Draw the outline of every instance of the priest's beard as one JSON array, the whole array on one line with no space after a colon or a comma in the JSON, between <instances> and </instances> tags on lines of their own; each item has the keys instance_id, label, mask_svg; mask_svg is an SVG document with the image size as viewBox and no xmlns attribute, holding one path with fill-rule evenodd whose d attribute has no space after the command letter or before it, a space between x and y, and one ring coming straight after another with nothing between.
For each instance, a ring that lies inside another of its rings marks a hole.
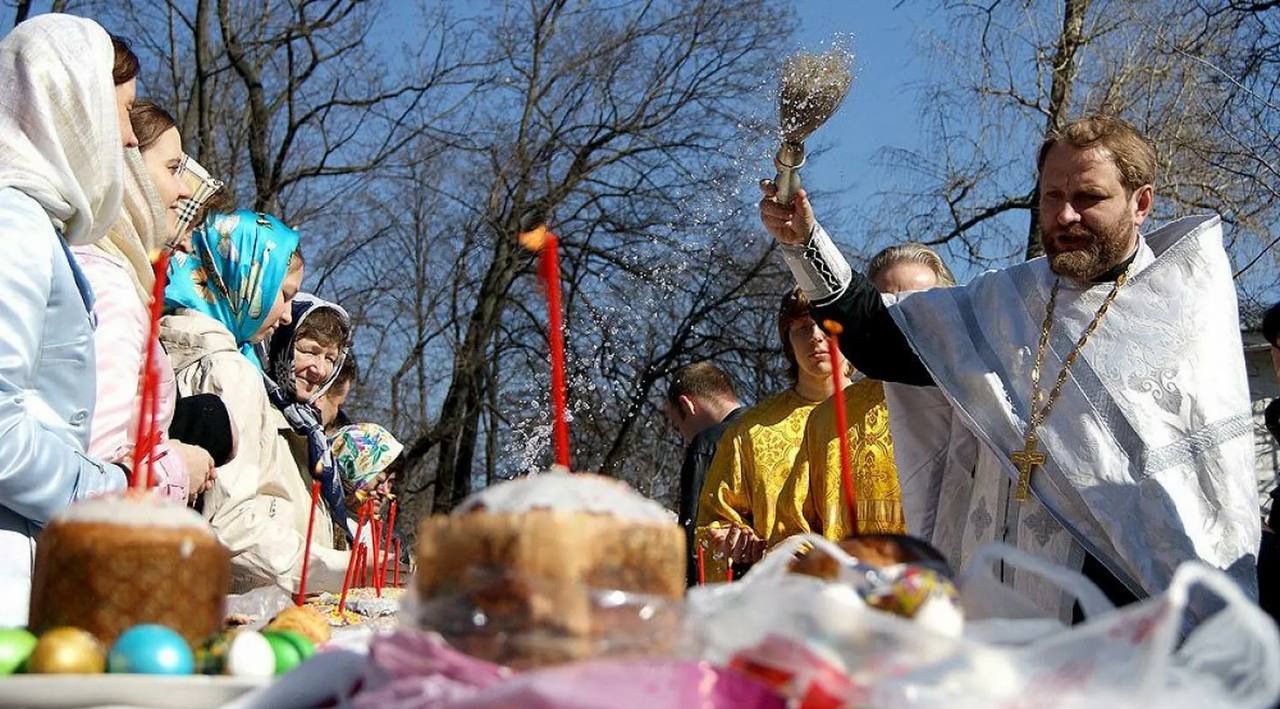
<instances>
[{"instance_id":1,"label":"priest's beard","mask_svg":"<svg viewBox=\"0 0 1280 709\"><path fill-rule=\"evenodd\" d=\"M1123 261L1130 251L1133 226L1128 214L1123 214L1113 223L1095 231L1079 222L1051 236L1042 228L1042 244L1049 261L1051 269L1055 274L1086 282L1097 277Z\"/></svg>"}]
</instances>

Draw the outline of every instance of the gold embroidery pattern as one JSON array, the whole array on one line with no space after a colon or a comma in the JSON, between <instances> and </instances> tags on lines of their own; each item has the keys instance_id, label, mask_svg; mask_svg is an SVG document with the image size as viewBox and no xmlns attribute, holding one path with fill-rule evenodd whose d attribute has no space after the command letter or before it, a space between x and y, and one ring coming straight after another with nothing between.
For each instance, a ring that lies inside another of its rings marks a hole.
<instances>
[{"instance_id":1,"label":"gold embroidery pattern","mask_svg":"<svg viewBox=\"0 0 1280 709\"><path fill-rule=\"evenodd\" d=\"M853 533L841 486L839 446L833 404L830 400L818 406L810 417L801 453L779 502L778 521L770 544L796 533L813 532L833 540L842 540ZM905 533L906 529L882 383L874 380L864 379L846 388L844 393L850 426L849 435L858 510L858 533ZM796 495L795 489L808 493Z\"/></svg>"},{"instance_id":2,"label":"gold embroidery pattern","mask_svg":"<svg viewBox=\"0 0 1280 709\"><path fill-rule=\"evenodd\" d=\"M731 525L748 526L763 539L769 540L774 526L780 496L789 478L803 439L808 419L816 405L788 390L771 397L744 413L723 435L709 469L701 494L696 542L705 545L708 528ZM706 554L705 563L708 580L723 580L725 562Z\"/></svg>"}]
</instances>

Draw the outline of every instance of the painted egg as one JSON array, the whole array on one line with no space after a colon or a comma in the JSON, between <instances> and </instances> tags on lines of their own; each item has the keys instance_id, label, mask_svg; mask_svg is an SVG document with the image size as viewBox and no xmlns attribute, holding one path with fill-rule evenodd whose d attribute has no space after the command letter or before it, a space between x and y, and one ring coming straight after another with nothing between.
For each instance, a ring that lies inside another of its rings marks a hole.
<instances>
[{"instance_id":1,"label":"painted egg","mask_svg":"<svg viewBox=\"0 0 1280 709\"><path fill-rule=\"evenodd\" d=\"M263 678L272 676L276 669L276 654L272 644L260 632L244 630L234 634L228 647L224 672L233 676Z\"/></svg>"},{"instance_id":2,"label":"painted egg","mask_svg":"<svg viewBox=\"0 0 1280 709\"><path fill-rule=\"evenodd\" d=\"M35 646L27 663L27 673L52 673L95 674L103 672L105 668L105 658L101 645L93 635L81 629L69 627L62 627L49 630L42 634Z\"/></svg>"},{"instance_id":3,"label":"painted egg","mask_svg":"<svg viewBox=\"0 0 1280 709\"><path fill-rule=\"evenodd\" d=\"M277 634L289 641L297 651L302 662L304 662L315 654L316 650L315 645L307 636L300 632L292 630L276 630L266 632L267 635Z\"/></svg>"},{"instance_id":4,"label":"painted egg","mask_svg":"<svg viewBox=\"0 0 1280 709\"><path fill-rule=\"evenodd\" d=\"M189 645L183 637L167 627L151 624L145 624L132 627L119 636L109 653L107 661L108 671L114 673L184 675L194 673L194 657Z\"/></svg>"},{"instance_id":5,"label":"painted egg","mask_svg":"<svg viewBox=\"0 0 1280 709\"><path fill-rule=\"evenodd\" d=\"M224 673L230 643L234 636L235 632L225 632L209 637L195 652L195 665L197 674L214 675L219 675Z\"/></svg>"},{"instance_id":6,"label":"painted egg","mask_svg":"<svg viewBox=\"0 0 1280 709\"><path fill-rule=\"evenodd\" d=\"M289 672L301 663L302 657L297 649L290 640L276 633L264 633L263 637L269 642L275 658L275 674L280 675Z\"/></svg>"},{"instance_id":7,"label":"painted egg","mask_svg":"<svg viewBox=\"0 0 1280 709\"><path fill-rule=\"evenodd\" d=\"M0 676L12 674L20 670L32 653L37 643L37 638L24 628L5 628L0 630Z\"/></svg>"}]
</instances>

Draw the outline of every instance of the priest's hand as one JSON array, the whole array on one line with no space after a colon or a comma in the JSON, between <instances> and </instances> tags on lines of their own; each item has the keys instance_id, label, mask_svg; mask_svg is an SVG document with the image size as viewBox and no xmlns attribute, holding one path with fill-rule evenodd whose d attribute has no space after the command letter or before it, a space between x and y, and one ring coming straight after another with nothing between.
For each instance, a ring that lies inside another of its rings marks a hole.
<instances>
[{"instance_id":1,"label":"priest's hand","mask_svg":"<svg viewBox=\"0 0 1280 709\"><path fill-rule=\"evenodd\" d=\"M765 547L765 542L750 528L738 525L710 529L710 536L714 546L715 553L734 563L751 563L762 557Z\"/></svg>"},{"instance_id":2,"label":"priest's hand","mask_svg":"<svg viewBox=\"0 0 1280 709\"><path fill-rule=\"evenodd\" d=\"M773 199L778 189L772 180L762 180L760 186L764 196L759 205L761 219L767 231L782 244L803 245L808 241L816 223L812 207L808 200L806 191L802 189L797 192L789 205L780 204Z\"/></svg>"}]
</instances>

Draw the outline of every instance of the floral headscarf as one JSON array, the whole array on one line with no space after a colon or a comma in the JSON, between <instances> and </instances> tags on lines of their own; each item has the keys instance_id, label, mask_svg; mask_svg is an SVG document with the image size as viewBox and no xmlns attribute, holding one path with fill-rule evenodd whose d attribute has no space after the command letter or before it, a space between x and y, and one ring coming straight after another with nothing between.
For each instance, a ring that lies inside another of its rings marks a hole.
<instances>
[{"instance_id":1,"label":"floral headscarf","mask_svg":"<svg viewBox=\"0 0 1280 709\"><path fill-rule=\"evenodd\" d=\"M288 273L290 261L299 244L299 233L272 216L247 210L238 210L232 213L212 215L192 234L192 254L175 253L169 267L169 282L165 292L165 308L185 308L204 314L220 322L232 333L242 354L261 369L262 365L249 340L265 321Z\"/></svg>"},{"instance_id":2,"label":"floral headscarf","mask_svg":"<svg viewBox=\"0 0 1280 709\"><path fill-rule=\"evenodd\" d=\"M331 438L331 447L336 466L344 484L354 491L368 486L393 463L403 450L403 446L384 428L376 424L364 423L343 427Z\"/></svg>"}]
</instances>

